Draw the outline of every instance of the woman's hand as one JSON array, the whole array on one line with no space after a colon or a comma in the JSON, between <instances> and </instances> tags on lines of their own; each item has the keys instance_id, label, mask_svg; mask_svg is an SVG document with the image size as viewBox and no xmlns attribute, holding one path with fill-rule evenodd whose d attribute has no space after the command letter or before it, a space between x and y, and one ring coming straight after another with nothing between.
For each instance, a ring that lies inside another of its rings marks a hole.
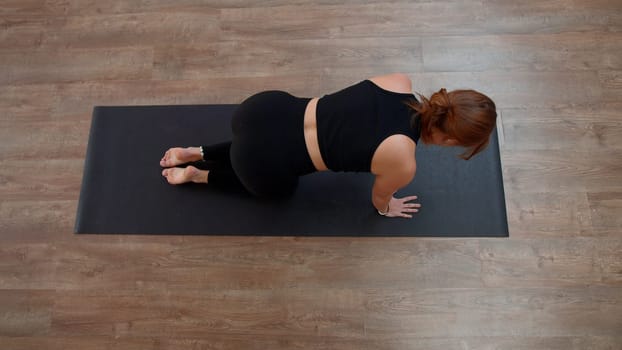
<instances>
[{"instance_id":1,"label":"woman's hand","mask_svg":"<svg viewBox=\"0 0 622 350\"><path fill-rule=\"evenodd\" d=\"M406 196L408 197L398 198L392 197L389 202L388 213L384 216L391 217L395 217L412 218L412 213L416 213L421 206L419 203L408 203L418 198L417 196Z\"/></svg>"}]
</instances>

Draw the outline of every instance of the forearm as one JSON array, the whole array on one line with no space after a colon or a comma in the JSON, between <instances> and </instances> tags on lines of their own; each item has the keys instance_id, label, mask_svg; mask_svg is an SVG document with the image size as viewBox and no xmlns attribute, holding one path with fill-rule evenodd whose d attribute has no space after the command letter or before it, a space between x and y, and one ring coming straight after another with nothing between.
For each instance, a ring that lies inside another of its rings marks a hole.
<instances>
[{"instance_id":1,"label":"forearm","mask_svg":"<svg viewBox=\"0 0 622 350\"><path fill-rule=\"evenodd\" d=\"M372 197L372 203L375 208L380 212L385 213L387 212L389 208L389 204L392 198L392 194L388 195L373 194Z\"/></svg>"},{"instance_id":2,"label":"forearm","mask_svg":"<svg viewBox=\"0 0 622 350\"><path fill-rule=\"evenodd\" d=\"M395 203L396 200L393 196L399 189L410 183L414 175L414 167L401 171L399 169L391 173L384 175L377 174L371 191L372 197L372 203L382 216L391 211L394 215L398 212L393 212L394 210L399 210L399 206Z\"/></svg>"}]
</instances>

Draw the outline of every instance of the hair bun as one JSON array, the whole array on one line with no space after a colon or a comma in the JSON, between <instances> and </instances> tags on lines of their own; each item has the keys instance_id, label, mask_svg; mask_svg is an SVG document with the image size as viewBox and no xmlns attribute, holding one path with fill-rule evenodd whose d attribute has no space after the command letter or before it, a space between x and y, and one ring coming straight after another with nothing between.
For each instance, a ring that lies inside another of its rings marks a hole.
<instances>
[{"instance_id":1,"label":"hair bun","mask_svg":"<svg viewBox=\"0 0 622 350\"><path fill-rule=\"evenodd\" d=\"M432 113L440 119L447 117L452 117L451 108L451 102L448 94L445 88L441 88L440 90L432 95L429 101L432 108L434 112Z\"/></svg>"}]
</instances>

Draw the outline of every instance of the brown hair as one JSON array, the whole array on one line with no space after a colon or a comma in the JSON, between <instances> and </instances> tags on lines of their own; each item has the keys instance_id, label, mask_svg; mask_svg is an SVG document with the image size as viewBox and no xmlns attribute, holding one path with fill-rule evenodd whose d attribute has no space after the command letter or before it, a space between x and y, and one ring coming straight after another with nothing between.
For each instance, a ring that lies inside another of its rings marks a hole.
<instances>
[{"instance_id":1,"label":"brown hair","mask_svg":"<svg viewBox=\"0 0 622 350\"><path fill-rule=\"evenodd\" d=\"M438 129L457 141L462 146L468 148L460 157L467 160L484 149L488 144L490 135L495 127L497 114L494 102L488 96L473 90L455 90L448 93L444 88L432 95L429 99L419 94L421 102L412 101L407 103L416 113L413 117L414 124L417 117L421 118L421 137L424 142L431 142L433 127Z\"/></svg>"}]
</instances>

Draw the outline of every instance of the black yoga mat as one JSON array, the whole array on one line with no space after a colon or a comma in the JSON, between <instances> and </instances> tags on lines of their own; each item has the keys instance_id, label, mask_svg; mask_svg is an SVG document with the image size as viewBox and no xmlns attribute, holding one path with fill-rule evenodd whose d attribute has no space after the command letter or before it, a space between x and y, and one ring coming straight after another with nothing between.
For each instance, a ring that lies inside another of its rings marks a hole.
<instances>
[{"instance_id":1,"label":"black yoga mat","mask_svg":"<svg viewBox=\"0 0 622 350\"><path fill-rule=\"evenodd\" d=\"M457 159L461 149L426 146L420 142L416 154L418 167L415 179L408 187L398 192L397 196L418 195L423 208L411 219L380 217L371 205L372 174L362 173L316 173L301 177L298 189L293 197L279 200L257 199L241 191L228 191L197 184L170 186L161 175L159 161L166 150L174 146L195 146L230 140L230 118L237 105L184 105L169 106L94 107L75 228L76 233L142 234L268 235L343 236L394 236L501 237L508 236L508 231L497 136L495 131L489 148L469 161Z\"/></svg>"}]
</instances>

